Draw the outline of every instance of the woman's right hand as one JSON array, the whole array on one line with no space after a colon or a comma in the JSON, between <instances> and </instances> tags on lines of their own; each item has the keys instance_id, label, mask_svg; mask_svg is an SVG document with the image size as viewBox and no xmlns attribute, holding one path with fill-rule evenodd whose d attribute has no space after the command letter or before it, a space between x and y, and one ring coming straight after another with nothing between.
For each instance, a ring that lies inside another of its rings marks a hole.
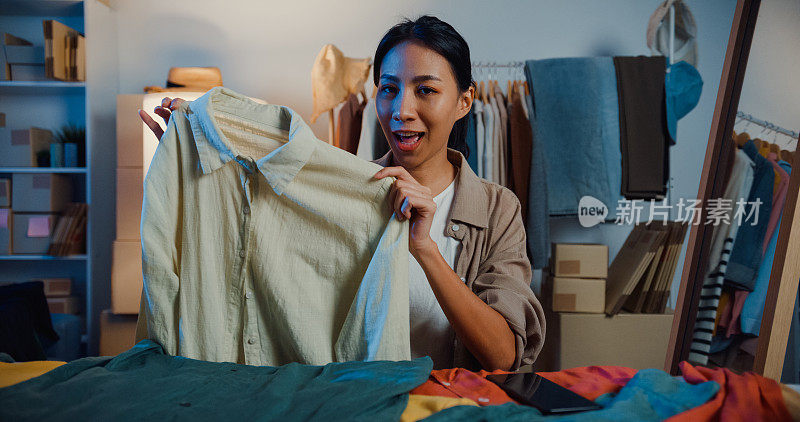
<instances>
[{"instance_id":1,"label":"woman's right hand","mask_svg":"<svg viewBox=\"0 0 800 422\"><path fill-rule=\"evenodd\" d=\"M168 97L164 97L160 106L155 107L154 113L163 118L163 119L167 125L171 114L171 112L178 108L185 100L178 98L172 99ZM138 113L143 122L148 126L158 139L160 140L165 130L146 112L140 109Z\"/></svg>"}]
</instances>

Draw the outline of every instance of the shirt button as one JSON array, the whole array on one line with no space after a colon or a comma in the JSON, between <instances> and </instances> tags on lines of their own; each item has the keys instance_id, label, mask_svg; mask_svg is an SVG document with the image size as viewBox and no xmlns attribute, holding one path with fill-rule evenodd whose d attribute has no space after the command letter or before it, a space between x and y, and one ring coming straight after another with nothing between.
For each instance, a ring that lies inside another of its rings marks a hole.
<instances>
[{"instance_id":1,"label":"shirt button","mask_svg":"<svg viewBox=\"0 0 800 422\"><path fill-rule=\"evenodd\" d=\"M246 254L247 253L243 250L240 250L238 254L240 256L238 257L244 258Z\"/></svg>"},{"instance_id":2,"label":"shirt button","mask_svg":"<svg viewBox=\"0 0 800 422\"><path fill-rule=\"evenodd\" d=\"M248 291L245 296L247 299L251 299L252 297L252 292Z\"/></svg>"},{"instance_id":3,"label":"shirt button","mask_svg":"<svg viewBox=\"0 0 800 422\"><path fill-rule=\"evenodd\" d=\"M249 214L250 212L250 208L249 206L245 206L243 210L244 214Z\"/></svg>"},{"instance_id":4,"label":"shirt button","mask_svg":"<svg viewBox=\"0 0 800 422\"><path fill-rule=\"evenodd\" d=\"M247 340L247 343L251 345L255 343L255 340L252 338L251 338Z\"/></svg>"},{"instance_id":5,"label":"shirt button","mask_svg":"<svg viewBox=\"0 0 800 422\"><path fill-rule=\"evenodd\" d=\"M454 231L458 231L460 227L459 226L458 224L454 224L452 227L453 232Z\"/></svg>"}]
</instances>

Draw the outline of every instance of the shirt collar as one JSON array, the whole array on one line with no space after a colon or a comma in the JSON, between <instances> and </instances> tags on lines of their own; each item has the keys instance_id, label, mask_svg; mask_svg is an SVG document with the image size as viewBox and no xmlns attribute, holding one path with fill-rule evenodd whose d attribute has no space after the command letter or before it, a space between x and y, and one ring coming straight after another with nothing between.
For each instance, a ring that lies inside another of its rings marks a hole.
<instances>
[{"instance_id":1,"label":"shirt collar","mask_svg":"<svg viewBox=\"0 0 800 422\"><path fill-rule=\"evenodd\" d=\"M447 147L447 156L449 161L455 165L458 169L455 181L453 201L451 207L449 219L469 224L478 227L484 228L488 227L488 209L485 189L482 180L472 171L461 152ZM392 151L390 150L384 156L372 161L384 167L392 165Z\"/></svg>"},{"instance_id":2,"label":"shirt collar","mask_svg":"<svg viewBox=\"0 0 800 422\"><path fill-rule=\"evenodd\" d=\"M224 111L243 119L250 120L258 124L278 129L284 133L287 141L267 155L256 160L254 164L279 196L309 159L315 148L318 141L311 130L298 114L288 107L269 104L260 104L245 96L223 87L215 87L196 100L181 104L190 123L203 174L212 173L234 159L248 169L249 165L237 152L234 145L222 132L214 116L215 111Z\"/></svg>"}]
</instances>

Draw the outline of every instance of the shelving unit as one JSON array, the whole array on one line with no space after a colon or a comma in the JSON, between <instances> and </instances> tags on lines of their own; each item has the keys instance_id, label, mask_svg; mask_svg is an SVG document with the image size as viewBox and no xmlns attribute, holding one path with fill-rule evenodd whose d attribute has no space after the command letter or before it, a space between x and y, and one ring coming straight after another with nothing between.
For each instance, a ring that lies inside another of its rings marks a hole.
<instances>
[{"instance_id":1,"label":"shelving unit","mask_svg":"<svg viewBox=\"0 0 800 422\"><path fill-rule=\"evenodd\" d=\"M82 95L86 86L84 82L37 81L0 81L0 95L10 95L14 94L21 95Z\"/></svg>"},{"instance_id":2,"label":"shelving unit","mask_svg":"<svg viewBox=\"0 0 800 422\"><path fill-rule=\"evenodd\" d=\"M0 173L56 173L60 174L65 173L74 174L87 173L87 169L83 167L65 167L61 168L53 167L0 167Z\"/></svg>"},{"instance_id":3,"label":"shelving unit","mask_svg":"<svg viewBox=\"0 0 800 422\"><path fill-rule=\"evenodd\" d=\"M64 256L42 255L38 255L18 254L16 255L0 255L0 261L61 261L68 260L66 261L77 260L87 260L89 255L83 254Z\"/></svg>"},{"instance_id":4,"label":"shelving unit","mask_svg":"<svg viewBox=\"0 0 800 422\"><path fill-rule=\"evenodd\" d=\"M70 122L86 128L85 167L67 168L0 167L0 177L8 178L15 173L64 174L72 178L74 195L72 200L89 204L86 232L86 254L67 256L31 255L0 255L0 281L24 281L35 278L56 277L70 277L73 281L73 295L81 297L85 304L82 314L84 354L97 355L100 311L109 305L110 252L113 235L113 218L108 217L114 213L113 141L115 137L114 111L117 80L116 56L108 53L117 51L114 12L105 2L94 0L0 0L0 32L7 32L31 41L35 45L44 45L42 20L54 19L85 34L87 82L39 81L0 81L0 112L6 113L6 127L10 130L35 126L55 131Z\"/></svg>"}]
</instances>

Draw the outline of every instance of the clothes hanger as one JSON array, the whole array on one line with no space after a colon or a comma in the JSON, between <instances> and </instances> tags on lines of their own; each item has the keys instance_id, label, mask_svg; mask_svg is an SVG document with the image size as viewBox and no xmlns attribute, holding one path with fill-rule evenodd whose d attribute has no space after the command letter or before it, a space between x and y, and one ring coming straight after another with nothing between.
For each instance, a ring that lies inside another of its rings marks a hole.
<instances>
[{"instance_id":1,"label":"clothes hanger","mask_svg":"<svg viewBox=\"0 0 800 422\"><path fill-rule=\"evenodd\" d=\"M777 142L777 133L776 131L773 135L773 139L769 146L769 151L775 153L778 157L778 159L781 159L781 154L779 145L775 142Z\"/></svg>"},{"instance_id":2,"label":"clothes hanger","mask_svg":"<svg viewBox=\"0 0 800 422\"><path fill-rule=\"evenodd\" d=\"M473 78L475 86L475 99L480 100L480 90L479 83L480 78L478 72L478 63L474 63L472 64L473 68L473 73L474 77Z\"/></svg>"},{"instance_id":3,"label":"clothes hanger","mask_svg":"<svg viewBox=\"0 0 800 422\"><path fill-rule=\"evenodd\" d=\"M493 66L493 62L489 64L489 75L487 84L488 86L489 92L489 96L493 98L494 96L494 85L493 74L494 68L490 66Z\"/></svg>"},{"instance_id":4,"label":"clothes hanger","mask_svg":"<svg viewBox=\"0 0 800 422\"><path fill-rule=\"evenodd\" d=\"M481 76L481 80L479 86L480 93L480 97L483 103L486 104L487 102L487 89L485 80L487 79L486 75L485 64L481 64L480 71Z\"/></svg>"},{"instance_id":5,"label":"clothes hanger","mask_svg":"<svg viewBox=\"0 0 800 422\"><path fill-rule=\"evenodd\" d=\"M734 140L736 144L739 148L743 147L746 143L747 141L751 139L749 134L746 131L748 127L749 127L751 122L748 120L746 120L746 124L742 133L737 134L736 135L734 131Z\"/></svg>"},{"instance_id":6,"label":"clothes hanger","mask_svg":"<svg viewBox=\"0 0 800 422\"><path fill-rule=\"evenodd\" d=\"M523 68L521 64L518 64L517 68L518 76L523 79L518 79L518 94L520 98L520 102L526 119L530 119L530 111L528 107L527 102L525 91L525 84Z\"/></svg>"},{"instance_id":7,"label":"clothes hanger","mask_svg":"<svg viewBox=\"0 0 800 422\"><path fill-rule=\"evenodd\" d=\"M483 86L481 65L479 61L476 65L476 97L479 101L483 102L483 95L482 97Z\"/></svg>"},{"instance_id":8,"label":"clothes hanger","mask_svg":"<svg viewBox=\"0 0 800 422\"><path fill-rule=\"evenodd\" d=\"M512 84L513 76L514 76L512 72L513 68L509 66L506 69L507 83L506 100L510 105L510 100L512 93L513 86L516 81L515 82L514 80Z\"/></svg>"},{"instance_id":9,"label":"clothes hanger","mask_svg":"<svg viewBox=\"0 0 800 422\"><path fill-rule=\"evenodd\" d=\"M756 146L757 144L759 154L766 158L769 151L769 143L761 138L767 130L767 129L768 128L764 127L755 141L756 141Z\"/></svg>"},{"instance_id":10,"label":"clothes hanger","mask_svg":"<svg viewBox=\"0 0 800 422\"><path fill-rule=\"evenodd\" d=\"M794 154L789 148L791 142L796 139L786 135L785 135L788 139L788 140L781 150L781 152L779 155L783 161L785 161L791 165L792 165L792 161Z\"/></svg>"}]
</instances>

